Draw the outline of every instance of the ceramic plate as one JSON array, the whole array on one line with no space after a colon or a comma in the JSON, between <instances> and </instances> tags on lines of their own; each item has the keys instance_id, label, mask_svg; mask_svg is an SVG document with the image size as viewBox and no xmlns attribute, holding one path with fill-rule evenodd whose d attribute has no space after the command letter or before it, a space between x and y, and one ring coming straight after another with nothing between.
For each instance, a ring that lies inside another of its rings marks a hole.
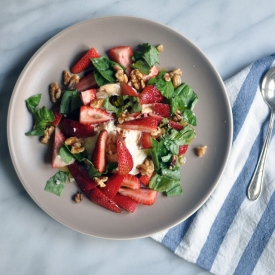
<instances>
[{"instance_id":1,"label":"ceramic plate","mask_svg":"<svg viewBox=\"0 0 275 275\"><path fill-rule=\"evenodd\" d=\"M73 26L63 31L54 37L38 50L28 63L21 74L14 89L10 104L8 118L8 137L9 147L13 163L20 180L31 197L44 211L59 222L79 232L98 237L114 239L127 239L145 237L176 225L194 213L207 199L213 191L225 167L231 146L232 134L232 123L231 110L226 91L220 76L204 54L192 43L180 34L161 24L139 18L115 16L90 20ZM155 45L164 44L164 51L160 55L160 67L169 70L181 68L183 73L182 80L191 86L198 96L199 100L195 108L198 124L196 128L197 137L191 145L186 155L187 162L182 166L182 181L183 195L169 198L159 194L155 204L149 207L140 205L134 214L130 214L125 211L120 214L113 213L98 206L86 199L77 205L71 198L78 188L73 184L67 184L61 198L44 190L45 182L58 171L51 168L49 147L42 145L37 137L28 137L24 134L32 128L32 118L25 105L25 99L37 93L43 93L42 100L39 106L51 106L48 94L49 84L56 81L60 83L63 69L69 69L79 56L91 47L95 47L104 56L109 48L119 45L129 45L133 47L146 42ZM202 158L197 157L193 152L195 146L207 145L207 154Z\"/></svg>"}]
</instances>

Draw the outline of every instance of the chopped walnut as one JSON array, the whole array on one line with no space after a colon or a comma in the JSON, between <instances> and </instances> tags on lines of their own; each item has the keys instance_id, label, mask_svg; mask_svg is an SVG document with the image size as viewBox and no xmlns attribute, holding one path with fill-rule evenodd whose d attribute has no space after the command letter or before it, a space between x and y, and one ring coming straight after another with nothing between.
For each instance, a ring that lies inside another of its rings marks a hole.
<instances>
[{"instance_id":1,"label":"chopped walnut","mask_svg":"<svg viewBox=\"0 0 275 275\"><path fill-rule=\"evenodd\" d=\"M140 91L145 88L146 85L144 81L144 75L137 69L135 69L131 71L130 76L130 81L133 87L138 91Z\"/></svg>"},{"instance_id":2,"label":"chopped walnut","mask_svg":"<svg viewBox=\"0 0 275 275\"><path fill-rule=\"evenodd\" d=\"M172 78L172 83L175 88L179 86L181 83L181 79L180 75L176 74L174 74Z\"/></svg>"},{"instance_id":3,"label":"chopped walnut","mask_svg":"<svg viewBox=\"0 0 275 275\"><path fill-rule=\"evenodd\" d=\"M142 175L152 176L152 175L154 172L154 164L152 160L147 158L146 158L144 162L136 167L139 171L141 174Z\"/></svg>"},{"instance_id":4,"label":"chopped walnut","mask_svg":"<svg viewBox=\"0 0 275 275\"><path fill-rule=\"evenodd\" d=\"M123 70L119 65L115 64L113 67L113 69L114 69L116 73L115 74L116 79L120 82L124 82L126 83L128 82L128 78L126 74L125 75Z\"/></svg>"},{"instance_id":5,"label":"chopped walnut","mask_svg":"<svg viewBox=\"0 0 275 275\"><path fill-rule=\"evenodd\" d=\"M172 116L172 120L176 122L180 122L182 119L182 113L178 110L176 110L176 113Z\"/></svg>"},{"instance_id":6,"label":"chopped walnut","mask_svg":"<svg viewBox=\"0 0 275 275\"><path fill-rule=\"evenodd\" d=\"M100 188L104 188L106 185L105 183L108 179L108 177L104 177L105 176L101 177L94 177L93 179Z\"/></svg>"},{"instance_id":7,"label":"chopped walnut","mask_svg":"<svg viewBox=\"0 0 275 275\"><path fill-rule=\"evenodd\" d=\"M162 136L163 133L161 128L159 126L156 130L151 133L151 136L155 138L157 138L161 136Z\"/></svg>"},{"instance_id":8,"label":"chopped walnut","mask_svg":"<svg viewBox=\"0 0 275 275\"><path fill-rule=\"evenodd\" d=\"M207 146L201 146L203 147L199 147L195 148L196 155L199 157L202 157L206 152Z\"/></svg>"},{"instance_id":9,"label":"chopped walnut","mask_svg":"<svg viewBox=\"0 0 275 275\"><path fill-rule=\"evenodd\" d=\"M49 126L51 127L47 127L44 132L44 135L41 140L41 143L46 144L47 144L49 140L55 129L55 127L53 126Z\"/></svg>"},{"instance_id":10,"label":"chopped walnut","mask_svg":"<svg viewBox=\"0 0 275 275\"><path fill-rule=\"evenodd\" d=\"M78 191L74 196L73 198L76 203L80 203L83 199L83 194Z\"/></svg>"},{"instance_id":11,"label":"chopped walnut","mask_svg":"<svg viewBox=\"0 0 275 275\"><path fill-rule=\"evenodd\" d=\"M53 83L50 86L50 96L51 100L53 103L58 102L56 101L60 98L61 94L61 90L57 82Z\"/></svg>"},{"instance_id":12,"label":"chopped walnut","mask_svg":"<svg viewBox=\"0 0 275 275\"><path fill-rule=\"evenodd\" d=\"M79 83L80 77L77 75L72 74L68 71L66 69L63 73L63 82L66 86L67 84L70 89L76 88L74 87Z\"/></svg>"},{"instance_id":13,"label":"chopped walnut","mask_svg":"<svg viewBox=\"0 0 275 275\"><path fill-rule=\"evenodd\" d=\"M90 102L90 106L96 108L101 108L104 102L104 98L97 98L95 99Z\"/></svg>"},{"instance_id":14,"label":"chopped walnut","mask_svg":"<svg viewBox=\"0 0 275 275\"><path fill-rule=\"evenodd\" d=\"M166 73L163 75L163 79L167 82L171 80L171 77L169 73Z\"/></svg>"},{"instance_id":15,"label":"chopped walnut","mask_svg":"<svg viewBox=\"0 0 275 275\"><path fill-rule=\"evenodd\" d=\"M161 44L156 47L156 48L159 52L163 52L164 50L164 46Z\"/></svg>"},{"instance_id":16,"label":"chopped walnut","mask_svg":"<svg viewBox=\"0 0 275 275\"><path fill-rule=\"evenodd\" d=\"M84 140L81 138L74 137L70 137L65 140L65 144L71 146L71 150L70 150L72 154L77 154L83 152L85 150L84 145Z\"/></svg>"}]
</instances>

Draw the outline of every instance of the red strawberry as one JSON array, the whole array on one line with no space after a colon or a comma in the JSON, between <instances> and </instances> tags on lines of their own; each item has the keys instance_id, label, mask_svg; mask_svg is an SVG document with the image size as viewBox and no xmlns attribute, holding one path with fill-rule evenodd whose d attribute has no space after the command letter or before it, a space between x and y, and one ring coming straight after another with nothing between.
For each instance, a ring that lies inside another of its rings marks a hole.
<instances>
[{"instance_id":1,"label":"red strawberry","mask_svg":"<svg viewBox=\"0 0 275 275\"><path fill-rule=\"evenodd\" d=\"M119 46L110 49L109 52L110 59L126 67L126 73L128 76L131 70L130 64L132 63L133 50L132 49L130 46Z\"/></svg>"},{"instance_id":2,"label":"red strawberry","mask_svg":"<svg viewBox=\"0 0 275 275\"><path fill-rule=\"evenodd\" d=\"M96 58L100 57L99 53L92 47L73 67L72 70L71 68L72 73L77 74L83 71L89 67L92 64L90 60L92 58Z\"/></svg>"},{"instance_id":3,"label":"red strawberry","mask_svg":"<svg viewBox=\"0 0 275 275\"><path fill-rule=\"evenodd\" d=\"M111 176L110 176L107 182L106 181L106 186L100 189L107 197L111 199L116 195L118 191L121 186L124 179L123 175L115 174Z\"/></svg>"},{"instance_id":4,"label":"red strawberry","mask_svg":"<svg viewBox=\"0 0 275 275\"><path fill-rule=\"evenodd\" d=\"M89 74L88 74L82 78L81 78L79 82L76 86L75 88L80 92L83 91L94 88L97 88L98 86L95 79L94 74L95 73L91 73Z\"/></svg>"},{"instance_id":5,"label":"red strawberry","mask_svg":"<svg viewBox=\"0 0 275 275\"><path fill-rule=\"evenodd\" d=\"M161 103L164 99L164 97L157 88L152 85L147 85L140 94L139 96L140 102L140 104Z\"/></svg>"},{"instance_id":6,"label":"red strawberry","mask_svg":"<svg viewBox=\"0 0 275 275\"><path fill-rule=\"evenodd\" d=\"M80 97L83 103L83 105L89 105L92 100L96 98L96 91L98 90L94 89L91 89L87 90L80 92Z\"/></svg>"},{"instance_id":7,"label":"red strawberry","mask_svg":"<svg viewBox=\"0 0 275 275\"><path fill-rule=\"evenodd\" d=\"M94 130L94 126L93 126L89 124L83 124L77 121L69 119L64 119L63 124L62 122L63 128L63 130L66 137L74 137L74 136L78 138L85 138L93 136L95 132Z\"/></svg>"},{"instance_id":8,"label":"red strawberry","mask_svg":"<svg viewBox=\"0 0 275 275\"><path fill-rule=\"evenodd\" d=\"M139 179L135 176L131 174L128 174L123 177L122 185L120 186L127 187L133 189L139 189L140 187L140 183Z\"/></svg>"},{"instance_id":9,"label":"red strawberry","mask_svg":"<svg viewBox=\"0 0 275 275\"><path fill-rule=\"evenodd\" d=\"M69 165L68 168L70 172L78 186L81 191L82 192L86 195L88 196L91 190L97 186L97 184L90 178L87 170L84 166L77 162L73 162L75 163Z\"/></svg>"},{"instance_id":10,"label":"red strawberry","mask_svg":"<svg viewBox=\"0 0 275 275\"><path fill-rule=\"evenodd\" d=\"M170 120L169 123L170 126L175 129L179 131L183 129L185 127L179 123L178 123L174 121Z\"/></svg>"},{"instance_id":11,"label":"red strawberry","mask_svg":"<svg viewBox=\"0 0 275 275\"><path fill-rule=\"evenodd\" d=\"M128 197L120 195L121 194L117 193L112 200L119 206L129 212L132 213L134 212L138 205L138 202Z\"/></svg>"},{"instance_id":12,"label":"red strawberry","mask_svg":"<svg viewBox=\"0 0 275 275\"><path fill-rule=\"evenodd\" d=\"M118 172L120 175L124 175L129 173L132 169L133 167L133 159L131 154L126 146L122 135L118 133L117 132L117 137L116 141L118 160Z\"/></svg>"},{"instance_id":13,"label":"red strawberry","mask_svg":"<svg viewBox=\"0 0 275 275\"><path fill-rule=\"evenodd\" d=\"M80 123L87 124L97 124L108 121L112 119L113 119L112 115L104 110L99 108L96 108L88 106L81 106L80 111L80 115L79 119Z\"/></svg>"},{"instance_id":14,"label":"red strawberry","mask_svg":"<svg viewBox=\"0 0 275 275\"><path fill-rule=\"evenodd\" d=\"M141 135L140 141L142 148L146 149L151 148L152 148L151 134L150 133L142 132Z\"/></svg>"},{"instance_id":15,"label":"red strawberry","mask_svg":"<svg viewBox=\"0 0 275 275\"><path fill-rule=\"evenodd\" d=\"M51 123L55 126L58 126L63 116L63 114L60 114L60 105L55 105L52 110L54 114L54 121Z\"/></svg>"},{"instance_id":16,"label":"red strawberry","mask_svg":"<svg viewBox=\"0 0 275 275\"><path fill-rule=\"evenodd\" d=\"M186 144L184 145L179 146L179 154L178 155L180 156L186 153L187 149L188 149L188 145Z\"/></svg>"},{"instance_id":17,"label":"red strawberry","mask_svg":"<svg viewBox=\"0 0 275 275\"><path fill-rule=\"evenodd\" d=\"M138 94L136 90L126 83L125 82L121 82L120 85L121 91L121 95L137 96L138 96Z\"/></svg>"},{"instance_id":18,"label":"red strawberry","mask_svg":"<svg viewBox=\"0 0 275 275\"><path fill-rule=\"evenodd\" d=\"M171 114L170 109L170 105L168 104L158 103L154 103L154 112L158 115L162 116L163 117L169 117Z\"/></svg>"},{"instance_id":19,"label":"red strawberry","mask_svg":"<svg viewBox=\"0 0 275 275\"><path fill-rule=\"evenodd\" d=\"M150 176L146 175L141 175L139 178L140 182L145 186L148 186L153 175Z\"/></svg>"},{"instance_id":20,"label":"red strawberry","mask_svg":"<svg viewBox=\"0 0 275 275\"><path fill-rule=\"evenodd\" d=\"M64 135L59 128L56 127L55 130L54 136L54 140L52 154L52 167L54 168L58 168L67 166L68 164L64 162L61 158L59 154L59 150L61 146L62 147L65 140L66 139ZM71 162L72 163L74 160Z\"/></svg>"},{"instance_id":21,"label":"red strawberry","mask_svg":"<svg viewBox=\"0 0 275 275\"><path fill-rule=\"evenodd\" d=\"M114 201L109 198L104 194L103 194L99 188L93 188L90 192L88 196L89 199L95 203L109 210L117 213L121 213L123 210L122 208L117 205Z\"/></svg>"},{"instance_id":22,"label":"red strawberry","mask_svg":"<svg viewBox=\"0 0 275 275\"><path fill-rule=\"evenodd\" d=\"M100 132L97 140L95 146L95 148L92 155L91 160L96 169L101 173L105 170L106 164L106 159L105 155L106 143L108 135L107 129L106 131L105 129Z\"/></svg>"},{"instance_id":23,"label":"red strawberry","mask_svg":"<svg viewBox=\"0 0 275 275\"><path fill-rule=\"evenodd\" d=\"M141 117L143 118L139 118L132 120L126 121L121 124L120 123L117 127L124 129L134 130L138 130L144 132L150 133L156 130L158 125L158 121L153 117Z\"/></svg>"},{"instance_id":24,"label":"red strawberry","mask_svg":"<svg viewBox=\"0 0 275 275\"><path fill-rule=\"evenodd\" d=\"M158 68L155 66L154 66L150 69L150 73L148 75L144 75L143 80L146 82L151 78L157 75L158 73Z\"/></svg>"},{"instance_id":25,"label":"red strawberry","mask_svg":"<svg viewBox=\"0 0 275 275\"><path fill-rule=\"evenodd\" d=\"M155 201L158 193L157 191L149 189L142 189L144 188L139 189L121 188L120 188L118 192L122 195L129 197L134 200L141 204L146 205L150 205L154 204Z\"/></svg>"}]
</instances>

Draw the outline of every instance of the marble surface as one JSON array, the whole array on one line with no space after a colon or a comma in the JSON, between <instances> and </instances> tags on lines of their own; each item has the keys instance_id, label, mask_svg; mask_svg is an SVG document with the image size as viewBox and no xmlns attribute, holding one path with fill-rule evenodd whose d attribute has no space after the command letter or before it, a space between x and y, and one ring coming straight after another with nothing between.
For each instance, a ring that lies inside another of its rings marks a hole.
<instances>
[{"instance_id":1,"label":"marble surface","mask_svg":"<svg viewBox=\"0 0 275 275\"><path fill-rule=\"evenodd\" d=\"M12 165L8 149L6 133L8 104L17 78L28 60L48 39L62 30L78 22L92 18L114 15L123 15L143 17L166 25L181 33L201 48L216 68L224 80L233 75L250 63L259 58L275 52L275 11L274 2L267 0L244 1L208 0L203 1L185 0L160 1L106 0L97 1L73 0L64 1L60 0L0 0L0 57L0 127L2 134L0 138L1 151L0 158L0 244L0 274L164 274L196 274L205 275L209 273L175 255L163 246L149 238L125 241L115 241L93 238L76 232L58 223L41 210L28 195L21 184Z\"/></svg>"}]
</instances>

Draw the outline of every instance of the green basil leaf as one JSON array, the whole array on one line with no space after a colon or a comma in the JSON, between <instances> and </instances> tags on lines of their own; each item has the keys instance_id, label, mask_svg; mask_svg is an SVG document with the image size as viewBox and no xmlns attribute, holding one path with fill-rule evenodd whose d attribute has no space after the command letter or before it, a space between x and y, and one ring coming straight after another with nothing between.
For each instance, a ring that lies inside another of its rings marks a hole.
<instances>
[{"instance_id":1,"label":"green basil leaf","mask_svg":"<svg viewBox=\"0 0 275 275\"><path fill-rule=\"evenodd\" d=\"M190 124L194 126L198 125L197 124L196 116L194 114L191 110L187 109L186 109L182 112L182 116L183 120L184 120Z\"/></svg>"},{"instance_id":2,"label":"green basil leaf","mask_svg":"<svg viewBox=\"0 0 275 275\"><path fill-rule=\"evenodd\" d=\"M138 61L132 64L131 65L132 68L137 69L142 73L147 75L150 74L150 69L151 69L147 62L146 62L142 60L136 60Z\"/></svg>"},{"instance_id":3,"label":"green basil leaf","mask_svg":"<svg viewBox=\"0 0 275 275\"><path fill-rule=\"evenodd\" d=\"M182 110L187 107L188 108L192 111L195 105L198 100L198 98L197 94L193 91L191 87L185 83L180 84L175 90L174 97L175 95L175 100L179 101L178 106L180 111L184 111Z\"/></svg>"},{"instance_id":4,"label":"green basil leaf","mask_svg":"<svg viewBox=\"0 0 275 275\"><path fill-rule=\"evenodd\" d=\"M75 159L72 154L68 149L66 146L62 146L61 148L60 146L59 153L59 154L62 160L67 164L68 164L73 160Z\"/></svg>"},{"instance_id":5,"label":"green basil leaf","mask_svg":"<svg viewBox=\"0 0 275 275\"><path fill-rule=\"evenodd\" d=\"M63 94L60 106L60 113L63 114L68 114L79 108L82 104L79 94L80 93L76 90L68 90L70 91L65 91L65 93Z\"/></svg>"},{"instance_id":6,"label":"green basil leaf","mask_svg":"<svg viewBox=\"0 0 275 275\"><path fill-rule=\"evenodd\" d=\"M44 189L44 190L52 193L56 195L61 196L65 186L68 180L68 177L69 173L67 172L62 171L58 171L55 175L48 180Z\"/></svg>"},{"instance_id":7,"label":"green basil leaf","mask_svg":"<svg viewBox=\"0 0 275 275\"><path fill-rule=\"evenodd\" d=\"M177 181L177 184L173 184L175 185L167 190L166 191L167 198L168 197L181 195L183 193L182 188L179 181L178 183Z\"/></svg>"},{"instance_id":8,"label":"green basil leaf","mask_svg":"<svg viewBox=\"0 0 275 275\"><path fill-rule=\"evenodd\" d=\"M38 105L39 105L41 98L42 94L36 94L38 95L34 95L25 100L28 110L33 114L35 113L35 110Z\"/></svg>"}]
</instances>

